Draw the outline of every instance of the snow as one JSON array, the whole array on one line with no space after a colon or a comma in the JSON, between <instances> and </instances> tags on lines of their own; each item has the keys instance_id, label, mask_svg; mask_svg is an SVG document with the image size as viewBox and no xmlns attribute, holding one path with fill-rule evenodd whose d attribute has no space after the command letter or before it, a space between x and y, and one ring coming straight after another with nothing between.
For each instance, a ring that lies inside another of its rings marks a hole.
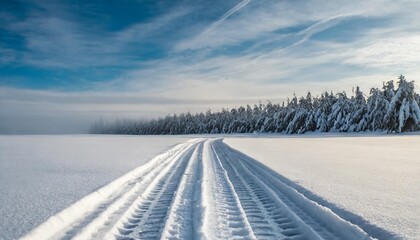
<instances>
[{"instance_id":1,"label":"snow","mask_svg":"<svg viewBox=\"0 0 420 240\"><path fill-rule=\"evenodd\" d=\"M2 219L0 223L0 239L11 239L19 237L33 228L45 221L50 217L81 198L129 171L145 163L174 144L187 141L184 137L158 136L123 136L93 135L71 135L31 136L0 136L0 215Z\"/></svg>"},{"instance_id":2,"label":"snow","mask_svg":"<svg viewBox=\"0 0 420 240\"><path fill-rule=\"evenodd\" d=\"M420 135L399 135L395 136L383 135L304 135L295 137L281 136L227 138L223 139L227 144L257 160L276 171L289 180L305 188L299 190L310 198L318 201L339 212L341 217L347 220L351 219L356 224L363 225L363 229L372 235L382 236L385 240L396 236L392 232L405 239L417 239L420 233Z\"/></svg>"},{"instance_id":3,"label":"snow","mask_svg":"<svg viewBox=\"0 0 420 240\"><path fill-rule=\"evenodd\" d=\"M341 134L318 134L294 136L249 134L245 135L165 136L117 136L99 135L37 136L0 136L0 214L5 221L0 221L0 239L13 239L25 235L26 239L67 239L150 238L161 237L166 239L181 238L227 239L240 238L257 239L263 237L278 239L297 236L307 239L369 239L373 237L381 239L416 239L420 234L420 194L419 135Z\"/></svg>"}]
</instances>

